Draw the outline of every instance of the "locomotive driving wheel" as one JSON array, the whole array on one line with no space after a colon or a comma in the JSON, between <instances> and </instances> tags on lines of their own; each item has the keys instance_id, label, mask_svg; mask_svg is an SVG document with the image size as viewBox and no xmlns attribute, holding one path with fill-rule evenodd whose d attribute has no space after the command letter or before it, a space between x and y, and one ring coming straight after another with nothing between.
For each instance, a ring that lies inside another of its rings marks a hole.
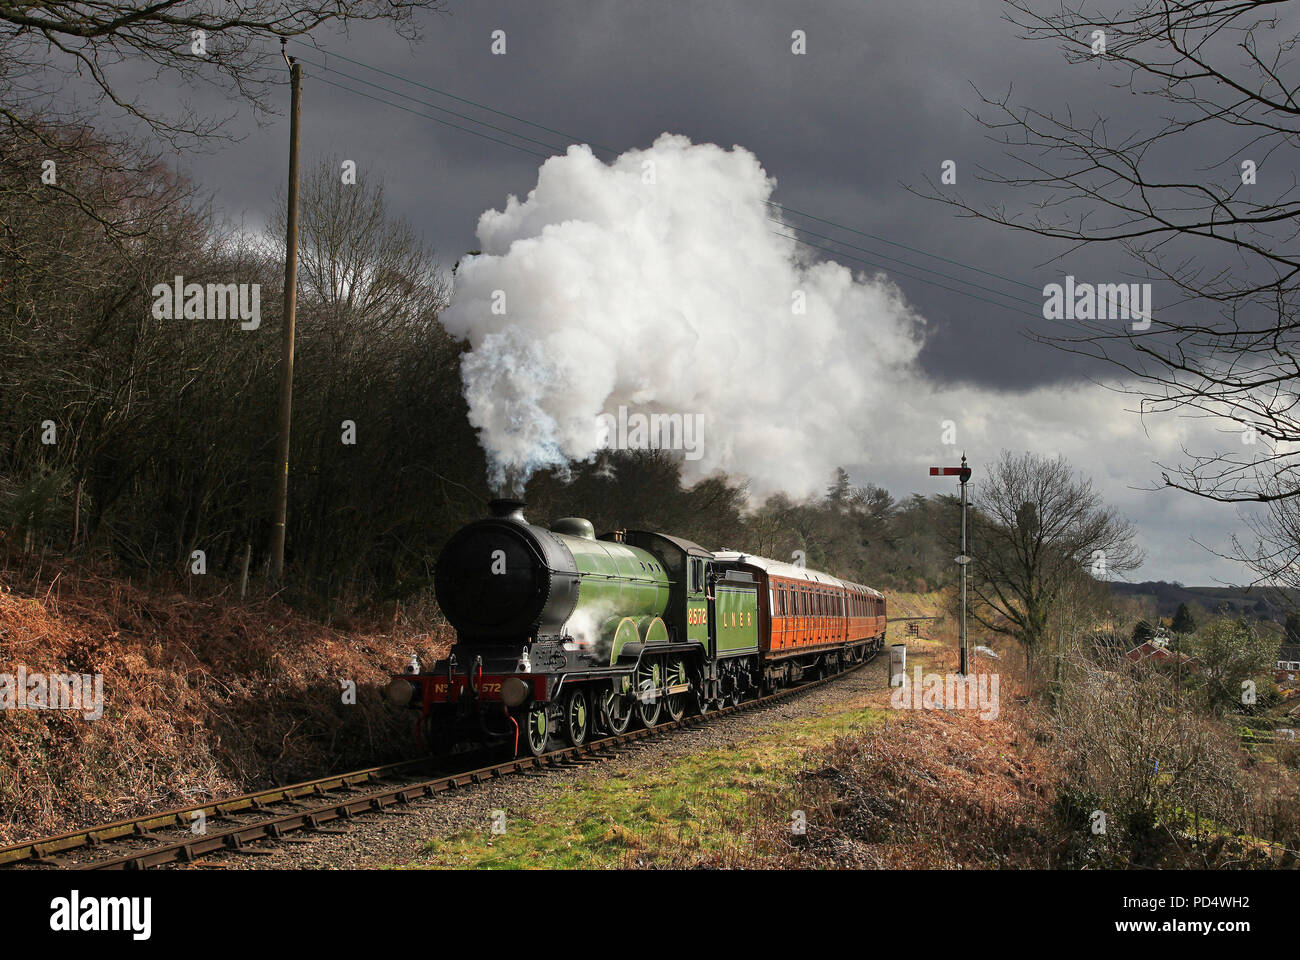
<instances>
[{"instance_id":1,"label":"locomotive driving wheel","mask_svg":"<svg viewBox=\"0 0 1300 960\"><path fill-rule=\"evenodd\" d=\"M672 721L678 721L682 719L686 712L687 704L687 693L669 695L665 698L664 709L668 719Z\"/></svg>"},{"instance_id":2,"label":"locomotive driving wheel","mask_svg":"<svg viewBox=\"0 0 1300 960\"><path fill-rule=\"evenodd\" d=\"M604 693L601 699L601 709L600 713L602 725L613 735L619 735L627 731L633 714L631 708L616 690L610 689Z\"/></svg>"},{"instance_id":3,"label":"locomotive driving wheel","mask_svg":"<svg viewBox=\"0 0 1300 960\"><path fill-rule=\"evenodd\" d=\"M680 721L685 714L688 704L689 691L680 693L670 694L665 697L664 708L668 718L673 721ZM670 686L679 685L687 683L687 673L685 664L679 660L671 665L666 683Z\"/></svg>"},{"instance_id":4,"label":"locomotive driving wheel","mask_svg":"<svg viewBox=\"0 0 1300 960\"><path fill-rule=\"evenodd\" d=\"M568 743L573 746L581 746L586 740L588 735L590 718L586 694L580 689L576 689L568 696L565 713L565 736Z\"/></svg>"},{"instance_id":5,"label":"locomotive driving wheel","mask_svg":"<svg viewBox=\"0 0 1300 960\"><path fill-rule=\"evenodd\" d=\"M637 696L637 716L646 728L652 727L659 722L662 705L662 699L659 692L662 685L662 669L658 659L638 666L636 673L635 691Z\"/></svg>"}]
</instances>

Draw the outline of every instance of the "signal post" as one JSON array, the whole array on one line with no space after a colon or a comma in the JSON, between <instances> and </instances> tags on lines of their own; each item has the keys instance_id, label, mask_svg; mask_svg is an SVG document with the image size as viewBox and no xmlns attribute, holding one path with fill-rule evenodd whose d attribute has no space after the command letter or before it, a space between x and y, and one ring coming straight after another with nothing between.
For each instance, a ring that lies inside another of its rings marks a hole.
<instances>
[{"instance_id":1,"label":"signal post","mask_svg":"<svg viewBox=\"0 0 1300 960\"><path fill-rule=\"evenodd\" d=\"M967 486L972 472L963 454L960 467L930 467L930 476L959 476L961 499L961 551L959 556L955 559L960 571L961 597L961 618L959 660L959 674L965 676L968 672L968 663L972 671L976 668L969 652L967 620L967 568L970 558L967 554L967 515L968 505Z\"/></svg>"}]
</instances>

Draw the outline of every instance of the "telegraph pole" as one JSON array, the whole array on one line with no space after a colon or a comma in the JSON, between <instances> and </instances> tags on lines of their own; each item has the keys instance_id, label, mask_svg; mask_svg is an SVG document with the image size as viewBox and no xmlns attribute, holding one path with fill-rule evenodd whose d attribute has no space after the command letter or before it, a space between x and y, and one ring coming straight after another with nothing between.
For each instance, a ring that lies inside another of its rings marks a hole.
<instances>
[{"instance_id":1,"label":"telegraph pole","mask_svg":"<svg viewBox=\"0 0 1300 960\"><path fill-rule=\"evenodd\" d=\"M965 676L968 672L968 665L973 668L969 653L967 618L967 569L970 559L967 553L967 523L968 503L967 486L972 472L963 453L960 467L930 467L930 476L959 476L961 499L961 551L955 562L959 565L961 589L961 618L959 660L959 674Z\"/></svg>"},{"instance_id":2,"label":"telegraph pole","mask_svg":"<svg viewBox=\"0 0 1300 960\"><path fill-rule=\"evenodd\" d=\"M291 90L291 115L286 240L286 252L282 333L282 358L278 424L274 518L269 575L271 582L279 586L283 575L286 529L295 323L298 222L299 140L302 66L284 53L285 40L281 39L282 52L290 68Z\"/></svg>"}]
</instances>

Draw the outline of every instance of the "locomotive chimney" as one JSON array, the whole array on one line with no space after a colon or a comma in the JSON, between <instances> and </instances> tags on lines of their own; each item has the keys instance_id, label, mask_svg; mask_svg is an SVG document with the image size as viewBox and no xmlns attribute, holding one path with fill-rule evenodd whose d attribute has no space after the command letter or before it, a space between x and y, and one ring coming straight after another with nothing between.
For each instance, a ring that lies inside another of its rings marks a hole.
<instances>
[{"instance_id":1,"label":"locomotive chimney","mask_svg":"<svg viewBox=\"0 0 1300 960\"><path fill-rule=\"evenodd\" d=\"M505 498L498 498L490 501L489 506L490 516L494 518L513 520L520 523L527 523L522 511L526 503L521 500Z\"/></svg>"}]
</instances>

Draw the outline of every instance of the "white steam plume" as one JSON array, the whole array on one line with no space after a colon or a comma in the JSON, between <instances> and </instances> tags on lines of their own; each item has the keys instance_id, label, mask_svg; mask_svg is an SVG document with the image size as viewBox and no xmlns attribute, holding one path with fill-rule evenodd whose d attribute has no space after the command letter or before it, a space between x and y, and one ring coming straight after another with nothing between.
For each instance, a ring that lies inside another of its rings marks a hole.
<instances>
[{"instance_id":1,"label":"white steam plume","mask_svg":"<svg viewBox=\"0 0 1300 960\"><path fill-rule=\"evenodd\" d=\"M720 470L747 476L754 497L781 489L800 496L823 488L836 465L867 460L870 434L895 407L921 345L921 322L887 278L856 275L840 264L813 261L791 240L778 236L767 201L775 186L752 153L664 134L647 150L631 150L607 165L581 145L542 164L536 186L523 202L510 195L504 210L484 212L477 227L483 255L463 260L456 275L454 303L442 318L449 331L470 341L462 372L471 418L487 453L494 484L520 487L535 470L590 459L598 450L597 416L626 407L630 412L704 415L702 457L683 462L687 482Z\"/></svg>"}]
</instances>

